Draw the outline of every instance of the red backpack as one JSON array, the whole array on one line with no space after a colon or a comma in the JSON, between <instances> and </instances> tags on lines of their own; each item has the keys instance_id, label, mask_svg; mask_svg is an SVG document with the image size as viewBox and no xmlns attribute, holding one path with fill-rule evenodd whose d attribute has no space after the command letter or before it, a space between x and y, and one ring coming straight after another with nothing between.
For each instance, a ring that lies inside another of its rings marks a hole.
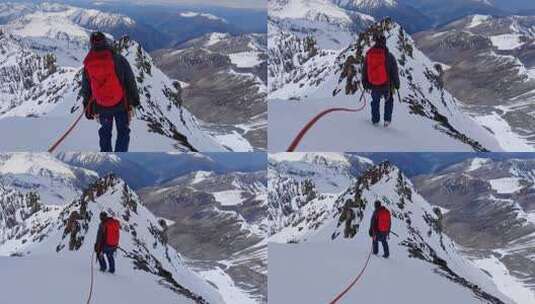
<instances>
[{"instance_id":1,"label":"red backpack","mask_svg":"<svg viewBox=\"0 0 535 304\"><path fill-rule=\"evenodd\" d=\"M375 86L381 86L386 85L389 79L387 69L387 50L383 48L373 47L368 52L366 58L367 70L368 82Z\"/></svg>"},{"instance_id":2,"label":"red backpack","mask_svg":"<svg viewBox=\"0 0 535 304\"><path fill-rule=\"evenodd\" d=\"M105 240L105 244L108 246L112 247L116 247L119 245L120 229L120 225L119 221L113 218L110 218L106 220L105 225L105 233L106 231Z\"/></svg>"},{"instance_id":3,"label":"red backpack","mask_svg":"<svg viewBox=\"0 0 535 304\"><path fill-rule=\"evenodd\" d=\"M91 50L84 61L84 67L91 86L92 96L97 104L104 107L113 107L119 104L124 99L124 90L116 74L112 51L110 50L97 51Z\"/></svg>"},{"instance_id":4,"label":"red backpack","mask_svg":"<svg viewBox=\"0 0 535 304\"><path fill-rule=\"evenodd\" d=\"M382 207L377 211L377 230L384 233L389 232L391 227L391 217L390 213L386 208Z\"/></svg>"}]
</instances>

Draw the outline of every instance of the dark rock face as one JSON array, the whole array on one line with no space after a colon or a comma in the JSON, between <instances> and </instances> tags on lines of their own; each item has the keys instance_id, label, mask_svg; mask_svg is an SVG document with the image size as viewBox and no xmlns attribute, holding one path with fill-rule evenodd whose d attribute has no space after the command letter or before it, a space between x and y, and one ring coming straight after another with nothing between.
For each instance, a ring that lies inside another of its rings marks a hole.
<instances>
[{"instance_id":1,"label":"dark rock face","mask_svg":"<svg viewBox=\"0 0 535 304\"><path fill-rule=\"evenodd\" d=\"M470 111L477 115L485 115L495 112L511 126L514 132L526 138L530 144L535 141L535 127L530 116L525 114L533 111L533 105L530 101L535 95L535 79L530 71L535 68L535 36L531 30L535 24L535 17L529 16L496 17L486 16L471 16L453 22L433 30L419 33L414 36L418 47L432 59L445 65L443 80L448 91L468 105ZM514 45L508 46L508 42L500 42L499 37L508 37L502 35L508 35ZM503 45L498 47L497 42Z\"/></svg>"},{"instance_id":2,"label":"dark rock face","mask_svg":"<svg viewBox=\"0 0 535 304\"><path fill-rule=\"evenodd\" d=\"M194 260L194 266L202 268L220 266L244 290L264 304L267 300L267 278L265 272L267 268L267 260L263 258L265 247L256 245L265 237L263 220L267 217L265 197L265 188L267 184L266 171L253 173L232 173L220 175L206 172L192 174L180 177L154 188L144 188L138 192L148 208L155 214L174 222L167 229L168 243L186 256ZM240 191L240 201L231 200L217 201L217 193L234 190ZM226 268L228 260L231 266ZM221 265L225 261L225 266Z\"/></svg>"},{"instance_id":3,"label":"dark rock face","mask_svg":"<svg viewBox=\"0 0 535 304\"><path fill-rule=\"evenodd\" d=\"M212 33L201 37L182 43L171 49L159 50L153 54L156 65L170 77L187 83L183 89L183 98L185 107L206 123L206 127L216 132L238 132L250 142L255 149L264 150L267 145L266 123L267 119L266 87L267 79L267 67L265 50L267 45L266 36L262 34L251 34L236 36L225 34ZM257 56L258 63L244 66L235 62L230 58L237 54L245 54L249 52L253 56ZM212 125L218 125L217 129L213 129ZM243 129L243 125L250 126Z\"/></svg>"},{"instance_id":4,"label":"dark rock face","mask_svg":"<svg viewBox=\"0 0 535 304\"><path fill-rule=\"evenodd\" d=\"M484 257L495 256L507 267L511 274L524 282L529 287L535 288L535 269L530 258L535 251L535 224L526 217L526 213L533 213L535 210L533 186L535 182L532 173L535 168L535 162L531 160L512 160L500 161L488 160L480 166L472 167L472 160L468 160L462 163L450 167L431 175L421 176L414 179L418 191L428 200L447 210L444 215L444 226L446 233L467 250L468 254L474 257ZM514 178L516 182L515 189L498 191L492 184L505 178Z\"/></svg>"}]
</instances>

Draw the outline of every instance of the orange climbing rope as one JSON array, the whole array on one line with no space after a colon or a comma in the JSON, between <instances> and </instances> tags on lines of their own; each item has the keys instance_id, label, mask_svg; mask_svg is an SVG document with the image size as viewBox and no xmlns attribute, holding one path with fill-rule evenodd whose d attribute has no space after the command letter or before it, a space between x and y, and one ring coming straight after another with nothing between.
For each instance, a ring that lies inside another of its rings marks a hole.
<instances>
[{"instance_id":1,"label":"orange climbing rope","mask_svg":"<svg viewBox=\"0 0 535 304\"><path fill-rule=\"evenodd\" d=\"M365 272L369 263L372 254L372 250L370 250L370 252L368 256L364 266L360 272L357 276L344 291L339 294L335 299L330 302L330 304L336 304L343 296L349 292L349 290L355 286L361 278Z\"/></svg>"},{"instance_id":2,"label":"orange climbing rope","mask_svg":"<svg viewBox=\"0 0 535 304\"><path fill-rule=\"evenodd\" d=\"M365 98L361 107L355 109L347 108L334 108L328 109L320 113L310 120L300 131L292 142L286 152L294 152L297 148L304 137L311 128L322 118L328 114L334 112L358 112L363 110L366 106L366 100ZM365 92L363 91L360 99L362 100Z\"/></svg>"}]
</instances>

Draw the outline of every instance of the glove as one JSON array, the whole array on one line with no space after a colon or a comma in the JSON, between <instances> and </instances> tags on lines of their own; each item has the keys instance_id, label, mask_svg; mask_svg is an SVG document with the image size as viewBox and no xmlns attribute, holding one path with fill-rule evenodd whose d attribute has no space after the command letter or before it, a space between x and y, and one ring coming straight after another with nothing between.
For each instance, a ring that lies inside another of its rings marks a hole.
<instances>
[{"instance_id":1,"label":"glove","mask_svg":"<svg viewBox=\"0 0 535 304\"><path fill-rule=\"evenodd\" d=\"M88 108L88 104L89 102L84 100L83 104L84 106L84 110L85 116L88 120L92 120L94 119L94 115L92 107Z\"/></svg>"},{"instance_id":2,"label":"glove","mask_svg":"<svg viewBox=\"0 0 535 304\"><path fill-rule=\"evenodd\" d=\"M135 107L131 107L128 111L128 123L130 124L132 120L135 116Z\"/></svg>"},{"instance_id":3,"label":"glove","mask_svg":"<svg viewBox=\"0 0 535 304\"><path fill-rule=\"evenodd\" d=\"M94 246L94 250L97 254L100 253L100 249L98 245L99 244L95 244Z\"/></svg>"},{"instance_id":4,"label":"glove","mask_svg":"<svg viewBox=\"0 0 535 304\"><path fill-rule=\"evenodd\" d=\"M398 83L394 85L394 88L397 90L401 89L400 88L400 84Z\"/></svg>"},{"instance_id":5,"label":"glove","mask_svg":"<svg viewBox=\"0 0 535 304\"><path fill-rule=\"evenodd\" d=\"M371 228L369 231L369 236L372 237L373 236L373 232Z\"/></svg>"}]
</instances>

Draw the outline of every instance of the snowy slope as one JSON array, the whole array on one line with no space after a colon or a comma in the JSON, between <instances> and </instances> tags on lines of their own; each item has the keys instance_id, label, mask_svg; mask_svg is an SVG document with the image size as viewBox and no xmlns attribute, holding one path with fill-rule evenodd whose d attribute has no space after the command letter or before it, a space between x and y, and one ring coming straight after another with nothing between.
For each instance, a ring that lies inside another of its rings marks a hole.
<instances>
[{"instance_id":1,"label":"snowy slope","mask_svg":"<svg viewBox=\"0 0 535 304\"><path fill-rule=\"evenodd\" d=\"M87 39L89 30L81 26L94 22L98 16L92 11L78 12L74 19L62 9L57 12L53 10L41 10L14 20L2 27L0 61L0 127L5 130L9 126L17 129L17 137L11 137L0 144L1 149L10 151L27 150L42 151L47 149L64 131L79 113L81 101L78 96L81 73L80 66L87 50ZM206 151L222 151L244 147L228 145L226 149L217 140L202 129L197 119L188 111L182 107L181 89L178 83L170 79L154 66L152 59L137 42L124 38L116 40L116 48L127 58L134 70L141 97L141 108L132 124L132 141L131 150L155 151L170 150L189 151L193 150ZM98 124L84 119L59 149L74 151L98 151L97 133ZM41 130L37 136L34 130Z\"/></svg>"},{"instance_id":2,"label":"snowy slope","mask_svg":"<svg viewBox=\"0 0 535 304\"><path fill-rule=\"evenodd\" d=\"M93 302L98 303L112 300L117 302L142 303L149 301L156 303L224 303L217 290L186 267L180 255L167 244L164 228L160 223L140 202L136 194L116 177L108 176L97 181L86 190L82 196L71 204L64 207L55 221L46 223L38 229L29 230L21 237L28 241L12 252L22 257L2 257L0 263L5 271L1 279L3 286L11 286L0 294L1 301L6 303L15 301L25 303L45 302L68 303L83 301L88 297L88 285L91 271L95 271L95 284L93 292ZM92 265L93 255L93 239L96 234L99 223L98 214L102 211L106 211L121 221L122 234L120 245L123 250L117 253L117 272L115 276L99 272L96 265ZM20 291L20 286L28 284L43 292L24 293ZM52 287L44 282L50 281L51 275L55 286L62 286L61 292L45 292ZM69 218L74 211L80 216L72 222L76 225L67 225ZM67 228L78 226L79 230Z\"/></svg>"},{"instance_id":3,"label":"snowy slope","mask_svg":"<svg viewBox=\"0 0 535 304\"><path fill-rule=\"evenodd\" d=\"M335 212L307 235L305 239L284 237L288 230L283 230L269 239L274 242L269 247L270 276L268 284L270 301L274 303L300 302L313 303L323 303L331 301L346 288L364 266L370 252L371 240L368 234L369 221L373 211L373 202L377 199L382 200L393 215L392 230L400 237L392 236L389 241L391 256L388 260L373 256L359 282L337 303L354 303L358 301L377 301L377 286L388 286L388 292L381 293L380 302L457 303L513 303L498 290L485 273L463 258L455 244L441 230L441 213L416 193L410 181L395 167L388 163L382 163L363 173L355 183L330 206ZM356 215L352 222L342 216L343 207L352 209ZM296 244L281 244L289 241ZM345 232L349 238L344 238Z\"/></svg>"},{"instance_id":4,"label":"snowy slope","mask_svg":"<svg viewBox=\"0 0 535 304\"><path fill-rule=\"evenodd\" d=\"M297 150L304 151L437 151L501 151L502 149L492 134L466 115L459 106L457 101L443 87L440 76L441 70L414 46L413 41L401 27L387 18L371 27L359 37L357 41L335 55L316 58L305 63L303 70L313 71L306 77L296 78L276 88L270 95L269 115L276 123L268 125L269 147L271 151L285 151L303 126L317 114L324 110L335 107L358 108L362 103L359 99L361 95L360 72L362 59L370 44L374 32L383 31L388 38L389 49L398 60L401 79L400 97L402 102L395 96L393 123L389 129L373 126L370 121L369 103L364 110L356 113L333 113L320 120L303 139ZM365 95L364 100L370 101L369 95Z\"/></svg>"}]
</instances>

